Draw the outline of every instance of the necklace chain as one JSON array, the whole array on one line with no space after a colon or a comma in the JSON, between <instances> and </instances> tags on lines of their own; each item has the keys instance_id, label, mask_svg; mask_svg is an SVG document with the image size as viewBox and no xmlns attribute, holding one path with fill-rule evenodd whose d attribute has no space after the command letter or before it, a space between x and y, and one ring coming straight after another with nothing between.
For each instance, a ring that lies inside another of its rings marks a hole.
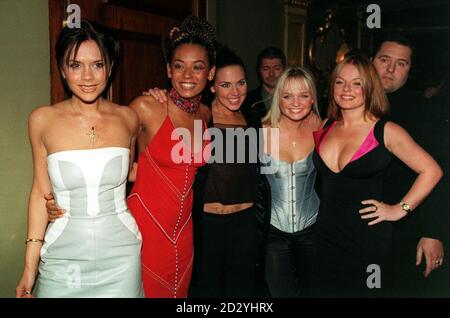
<instances>
[{"instance_id":1,"label":"necklace chain","mask_svg":"<svg viewBox=\"0 0 450 318\"><path fill-rule=\"evenodd\" d=\"M87 133L85 133L89 138L89 142L90 148L93 148L95 143L98 139L100 137L98 133L95 130L95 126L97 122L96 120L96 123L92 125ZM76 114L77 112L71 101L70 100L70 105L72 109ZM83 123L84 125L84 122Z\"/></svg>"},{"instance_id":2,"label":"necklace chain","mask_svg":"<svg viewBox=\"0 0 450 318\"><path fill-rule=\"evenodd\" d=\"M294 149L297 145L297 137L294 137L294 140L290 140L291 145ZM298 132L298 127L297 130L296 129L295 134L299 133ZM291 139L289 135L286 136L290 139ZM279 125L280 130L281 129L281 125Z\"/></svg>"},{"instance_id":3,"label":"necklace chain","mask_svg":"<svg viewBox=\"0 0 450 318\"><path fill-rule=\"evenodd\" d=\"M303 119L302 120L302 121L299 126L296 130L295 132L297 135L299 128L300 128L307 123L309 119L311 114L313 113L312 110L311 110L307 116ZM297 140L293 140L292 142L291 140L291 144L294 149L297 145ZM281 128L281 126L279 123L279 128Z\"/></svg>"},{"instance_id":4,"label":"necklace chain","mask_svg":"<svg viewBox=\"0 0 450 318\"><path fill-rule=\"evenodd\" d=\"M93 148L94 146L95 141L98 136L95 131L95 126L92 126L91 129L87 135L89 136L90 140L90 148Z\"/></svg>"}]
</instances>

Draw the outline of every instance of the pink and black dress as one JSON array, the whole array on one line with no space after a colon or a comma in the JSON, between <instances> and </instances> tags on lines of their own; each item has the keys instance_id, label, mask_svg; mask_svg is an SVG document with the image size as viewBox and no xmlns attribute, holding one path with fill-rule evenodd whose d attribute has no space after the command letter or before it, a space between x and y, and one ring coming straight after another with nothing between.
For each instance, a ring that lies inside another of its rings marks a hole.
<instances>
[{"instance_id":1,"label":"pink and black dress","mask_svg":"<svg viewBox=\"0 0 450 318\"><path fill-rule=\"evenodd\" d=\"M383 137L386 120L378 120L375 125L347 165L340 172L332 172L320 156L320 145L337 123L329 120L324 128L314 133L316 147L313 154L313 158L321 183L321 201L315 228L316 232L313 283L313 292L315 296L336 297L368 297L381 295L386 285L384 280L388 275L388 266L387 261L391 240L392 224L388 222L382 222L371 226L367 226L371 219L361 219L359 210L366 206L362 205L361 201L368 199L374 199L382 201L383 187L383 178L386 170L394 156L386 149ZM379 268L381 272L381 277L368 277ZM381 279L381 288L369 288L377 286L377 278Z\"/></svg>"}]
</instances>

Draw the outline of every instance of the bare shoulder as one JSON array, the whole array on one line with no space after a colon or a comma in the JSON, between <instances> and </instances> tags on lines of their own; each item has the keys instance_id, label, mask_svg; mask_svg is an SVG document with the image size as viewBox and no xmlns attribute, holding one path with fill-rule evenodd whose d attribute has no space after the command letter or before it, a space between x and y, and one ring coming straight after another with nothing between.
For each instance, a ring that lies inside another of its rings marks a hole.
<instances>
[{"instance_id":1,"label":"bare shoulder","mask_svg":"<svg viewBox=\"0 0 450 318\"><path fill-rule=\"evenodd\" d=\"M405 136L405 135L409 135L407 131L399 125L391 121L387 121L385 124L384 131L385 137L390 136L390 137L394 136L394 137L402 135Z\"/></svg>"},{"instance_id":2,"label":"bare shoulder","mask_svg":"<svg viewBox=\"0 0 450 318\"><path fill-rule=\"evenodd\" d=\"M29 118L29 124L30 128L44 128L46 125L51 124L57 115L60 107L57 106L60 104L57 104L53 106L40 106L36 108L30 113Z\"/></svg>"},{"instance_id":3,"label":"bare shoulder","mask_svg":"<svg viewBox=\"0 0 450 318\"><path fill-rule=\"evenodd\" d=\"M138 116L140 119L143 118L153 115L161 114L164 110L165 104L161 103L151 96L139 96L132 101L129 106Z\"/></svg>"},{"instance_id":4,"label":"bare shoulder","mask_svg":"<svg viewBox=\"0 0 450 318\"><path fill-rule=\"evenodd\" d=\"M386 147L389 149L396 145L402 145L407 144L414 141L413 140L412 138L406 130L399 125L393 122L389 121L385 123L384 130L384 136Z\"/></svg>"}]
</instances>

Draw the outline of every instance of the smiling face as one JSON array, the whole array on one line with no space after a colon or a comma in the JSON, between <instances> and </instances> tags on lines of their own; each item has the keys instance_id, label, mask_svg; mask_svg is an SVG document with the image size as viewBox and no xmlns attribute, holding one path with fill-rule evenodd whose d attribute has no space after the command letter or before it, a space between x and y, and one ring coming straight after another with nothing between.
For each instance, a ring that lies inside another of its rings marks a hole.
<instances>
[{"instance_id":1,"label":"smiling face","mask_svg":"<svg viewBox=\"0 0 450 318\"><path fill-rule=\"evenodd\" d=\"M307 117L311 112L314 101L313 95L311 91L303 79L295 78L286 81L284 85L280 91L279 98L279 104L281 115L292 121L299 121Z\"/></svg>"},{"instance_id":2,"label":"smiling face","mask_svg":"<svg viewBox=\"0 0 450 318\"><path fill-rule=\"evenodd\" d=\"M387 41L382 44L373 60L374 65L381 79L385 91L389 93L397 90L404 85L408 78L409 72L411 65L411 59L412 51L409 47L393 42Z\"/></svg>"},{"instance_id":3,"label":"smiling face","mask_svg":"<svg viewBox=\"0 0 450 318\"><path fill-rule=\"evenodd\" d=\"M231 66L226 66L217 70L214 82L214 86L210 89L215 93L216 100L220 106L224 107L230 111L238 111L242 104L247 94L247 82L245 77L245 73L242 67L238 65L229 65Z\"/></svg>"},{"instance_id":4,"label":"smiling face","mask_svg":"<svg viewBox=\"0 0 450 318\"><path fill-rule=\"evenodd\" d=\"M365 102L363 85L361 77L357 67L351 64L345 64L342 68L338 73L334 82L333 87L333 93L334 99L337 105L343 110L348 110L366 106L365 105Z\"/></svg>"},{"instance_id":5,"label":"smiling face","mask_svg":"<svg viewBox=\"0 0 450 318\"><path fill-rule=\"evenodd\" d=\"M178 93L181 96L189 99L198 96L205 88L208 79L211 80L214 76L214 67L210 69L209 62L206 49L200 45L194 44L183 44L175 49L171 63L167 65L167 73L171 81L173 87Z\"/></svg>"},{"instance_id":6,"label":"smiling face","mask_svg":"<svg viewBox=\"0 0 450 318\"><path fill-rule=\"evenodd\" d=\"M81 100L86 103L91 103L98 99L106 87L108 78L106 67L99 48L96 42L89 40L80 44L76 57L73 49L70 53L68 64L63 66L62 74L65 79L68 86L72 93Z\"/></svg>"}]
</instances>

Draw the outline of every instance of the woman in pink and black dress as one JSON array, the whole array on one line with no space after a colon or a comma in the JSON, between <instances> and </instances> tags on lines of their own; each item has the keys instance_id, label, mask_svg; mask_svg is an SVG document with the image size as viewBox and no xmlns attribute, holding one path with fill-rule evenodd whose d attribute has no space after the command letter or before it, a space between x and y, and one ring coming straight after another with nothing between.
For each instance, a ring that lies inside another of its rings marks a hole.
<instances>
[{"instance_id":1,"label":"woman in pink and black dress","mask_svg":"<svg viewBox=\"0 0 450 318\"><path fill-rule=\"evenodd\" d=\"M330 102L327 120L323 128L315 133L316 146L313 159L321 180L321 201L316 226L316 249L314 263L313 288L315 296L340 297L382 296L386 291L386 283L385 278L388 271L387 256L390 244L391 232L391 223L385 221L396 221L408 215L425 199L442 176L442 171L433 158L418 145L414 141L406 131L396 124L380 119L387 113L388 103L380 80L372 63L365 56L349 56L335 68L330 81ZM400 202L393 205L382 203L383 183L383 176L394 155L419 174L416 181Z\"/></svg>"}]
</instances>

